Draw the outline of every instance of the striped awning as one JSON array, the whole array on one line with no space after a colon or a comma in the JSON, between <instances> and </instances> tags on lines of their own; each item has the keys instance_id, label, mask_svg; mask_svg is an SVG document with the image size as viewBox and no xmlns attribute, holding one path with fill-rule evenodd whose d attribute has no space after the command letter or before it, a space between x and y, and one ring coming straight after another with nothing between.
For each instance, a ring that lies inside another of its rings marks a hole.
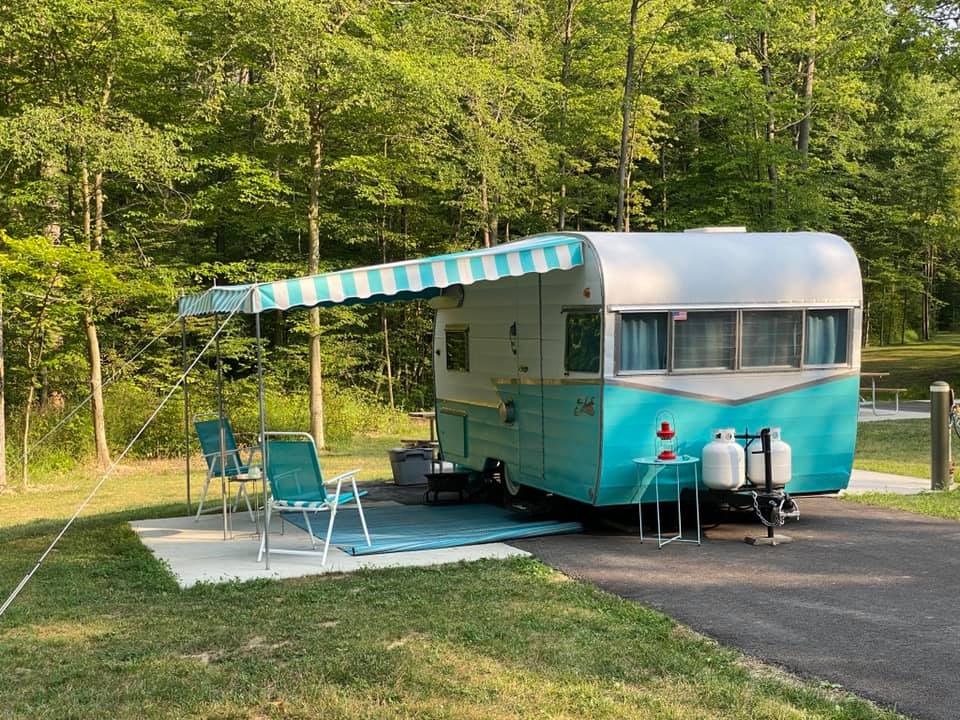
<instances>
[{"instance_id":1,"label":"striped awning","mask_svg":"<svg viewBox=\"0 0 960 720\"><path fill-rule=\"evenodd\" d=\"M209 288L206 292L180 298L180 316L189 316L228 312L240 307L240 312L253 313L268 311L436 297L447 287L528 274L569 269L583 264L582 240L576 236L560 235L543 235L495 247L264 283Z\"/></svg>"}]
</instances>

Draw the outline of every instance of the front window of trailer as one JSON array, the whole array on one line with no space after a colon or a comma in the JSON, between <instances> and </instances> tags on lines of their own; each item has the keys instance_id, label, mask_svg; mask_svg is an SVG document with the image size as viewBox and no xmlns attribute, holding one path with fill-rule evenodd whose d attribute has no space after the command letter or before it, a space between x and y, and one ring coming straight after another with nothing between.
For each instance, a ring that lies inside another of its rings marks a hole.
<instances>
[{"instance_id":1,"label":"front window of trailer","mask_svg":"<svg viewBox=\"0 0 960 720\"><path fill-rule=\"evenodd\" d=\"M800 368L803 320L803 312L799 310L766 310L748 311L744 310L742 316L741 367L745 369L756 368Z\"/></svg>"},{"instance_id":2,"label":"front window of trailer","mask_svg":"<svg viewBox=\"0 0 960 720\"><path fill-rule=\"evenodd\" d=\"M619 372L638 372L662 370L667 369L668 314L664 312L646 312L644 313L624 313L620 318L619 357Z\"/></svg>"},{"instance_id":3,"label":"front window of trailer","mask_svg":"<svg viewBox=\"0 0 960 720\"><path fill-rule=\"evenodd\" d=\"M678 370L734 370L736 361L737 321L737 311L673 311L672 315L673 333L673 369Z\"/></svg>"},{"instance_id":4,"label":"front window of trailer","mask_svg":"<svg viewBox=\"0 0 960 720\"><path fill-rule=\"evenodd\" d=\"M805 365L846 365L849 361L848 355L849 321L849 309L820 309L806 311L806 336Z\"/></svg>"}]
</instances>

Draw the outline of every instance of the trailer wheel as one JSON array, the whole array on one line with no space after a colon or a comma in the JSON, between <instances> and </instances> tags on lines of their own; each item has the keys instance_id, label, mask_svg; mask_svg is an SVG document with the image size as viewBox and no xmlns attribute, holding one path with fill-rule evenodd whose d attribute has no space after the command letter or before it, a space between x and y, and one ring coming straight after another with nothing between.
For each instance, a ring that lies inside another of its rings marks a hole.
<instances>
[{"instance_id":1,"label":"trailer wheel","mask_svg":"<svg viewBox=\"0 0 960 720\"><path fill-rule=\"evenodd\" d=\"M510 478L509 471L504 464L502 472L503 486L506 494L510 497L514 498L519 497L525 486L513 482Z\"/></svg>"},{"instance_id":2,"label":"trailer wheel","mask_svg":"<svg viewBox=\"0 0 960 720\"><path fill-rule=\"evenodd\" d=\"M515 483L510 479L508 470L505 463L491 458L485 464L484 475L487 479L494 487L498 488L498 492L502 495L502 502L506 504L520 496L526 488L522 485Z\"/></svg>"}]
</instances>

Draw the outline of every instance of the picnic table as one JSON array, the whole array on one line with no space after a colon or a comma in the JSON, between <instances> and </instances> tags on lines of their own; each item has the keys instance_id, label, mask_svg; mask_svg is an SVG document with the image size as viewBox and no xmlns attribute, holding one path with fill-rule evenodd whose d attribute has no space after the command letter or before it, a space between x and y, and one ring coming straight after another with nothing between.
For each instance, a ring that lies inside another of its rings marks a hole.
<instances>
[{"instance_id":1,"label":"picnic table","mask_svg":"<svg viewBox=\"0 0 960 720\"><path fill-rule=\"evenodd\" d=\"M907 388L888 388L878 387L877 381L883 378L891 376L889 372L861 372L859 376L870 380L871 397L869 401L861 399L861 405L869 404L874 415L880 415L876 404L877 392L889 392L894 393L895 399L895 411L891 414L898 414L900 410L900 394L906 392ZM861 386L861 391L866 389Z\"/></svg>"}]
</instances>

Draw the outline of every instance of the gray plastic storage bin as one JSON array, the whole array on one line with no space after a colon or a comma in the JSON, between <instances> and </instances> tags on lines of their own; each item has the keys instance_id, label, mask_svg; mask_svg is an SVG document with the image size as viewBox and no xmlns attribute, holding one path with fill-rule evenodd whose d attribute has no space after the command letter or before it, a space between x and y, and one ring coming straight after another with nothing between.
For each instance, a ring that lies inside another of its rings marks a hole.
<instances>
[{"instance_id":1,"label":"gray plastic storage bin","mask_svg":"<svg viewBox=\"0 0 960 720\"><path fill-rule=\"evenodd\" d=\"M427 483L425 475L430 472L433 458L433 450L429 448L395 448L388 451L390 458L394 480L399 485L418 485Z\"/></svg>"}]
</instances>

